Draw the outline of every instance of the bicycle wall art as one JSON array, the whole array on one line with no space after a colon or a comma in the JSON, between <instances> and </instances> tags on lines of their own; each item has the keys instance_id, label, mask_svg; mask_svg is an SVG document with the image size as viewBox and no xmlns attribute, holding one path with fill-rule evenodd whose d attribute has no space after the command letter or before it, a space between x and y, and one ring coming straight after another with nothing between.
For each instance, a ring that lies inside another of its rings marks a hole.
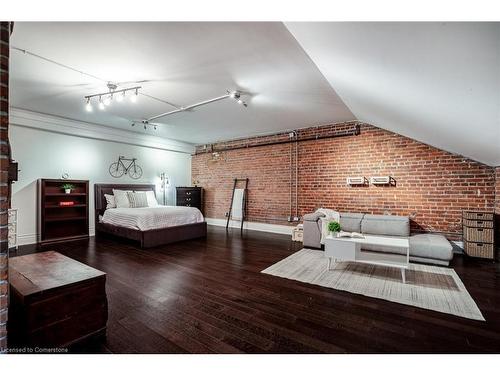
<instances>
[{"instance_id":1,"label":"bicycle wall art","mask_svg":"<svg viewBox=\"0 0 500 375\"><path fill-rule=\"evenodd\" d=\"M119 156L118 161L111 164L109 168L109 172L111 176L115 178L119 178L125 175L129 175L133 179L140 179L143 173L142 169L136 162L137 158L126 158L123 156Z\"/></svg>"}]
</instances>

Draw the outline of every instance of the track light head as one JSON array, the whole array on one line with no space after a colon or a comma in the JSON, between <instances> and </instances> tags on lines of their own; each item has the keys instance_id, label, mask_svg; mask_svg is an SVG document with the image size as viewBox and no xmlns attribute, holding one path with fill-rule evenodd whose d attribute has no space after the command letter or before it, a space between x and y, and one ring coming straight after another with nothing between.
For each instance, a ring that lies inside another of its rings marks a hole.
<instances>
[{"instance_id":1,"label":"track light head","mask_svg":"<svg viewBox=\"0 0 500 375\"><path fill-rule=\"evenodd\" d=\"M109 95L105 97L103 101L104 105L109 106L111 104L111 100L112 96L110 95Z\"/></svg>"},{"instance_id":2,"label":"track light head","mask_svg":"<svg viewBox=\"0 0 500 375\"><path fill-rule=\"evenodd\" d=\"M92 103L91 105L90 98L87 98L86 106L85 107L87 112L92 112L93 110Z\"/></svg>"},{"instance_id":3,"label":"track light head","mask_svg":"<svg viewBox=\"0 0 500 375\"><path fill-rule=\"evenodd\" d=\"M135 94L130 96L130 101L133 103L137 102L138 94L138 89L136 89L135 92Z\"/></svg>"},{"instance_id":4,"label":"track light head","mask_svg":"<svg viewBox=\"0 0 500 375\"><path fill-rule=\"evenodd\" d=\"M227 92L230 98L234 99L237 103L247 107L247 104L241 98L241 92L237 91L238 90L231 91L227 90Z\"/></svg>"},{"instance_id":5,"label":"track light head","mask_svg":"<svg viewBox=\"0 0 500 375\"><path fill-rule=\"evenodd\" d=\"M105 110L105 106L103 102L101 97L99 97L99 103L98 105L100 110Z\"/></svg>"}]
</instances>

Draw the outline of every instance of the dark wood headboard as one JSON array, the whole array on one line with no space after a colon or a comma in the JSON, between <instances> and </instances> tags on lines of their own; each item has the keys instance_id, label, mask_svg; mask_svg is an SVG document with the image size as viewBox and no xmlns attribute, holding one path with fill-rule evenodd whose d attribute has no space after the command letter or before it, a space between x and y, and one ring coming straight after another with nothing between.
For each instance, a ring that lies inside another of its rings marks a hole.
<instances>
[{"instance_id":1,"label":"dark wood headboard","mask_svg":"<svg viewBox=\"0 0 500 375\"><path fill-rule=\"evenodd\" d=\"M96 223L98 219L98 215L103 214L106 208L107 203L104 194L113 194L113 189L123 190L144 191L151 191L155 192L155 184L94 184L94 195L95 207Z\"/></svg>"}]
</instances>

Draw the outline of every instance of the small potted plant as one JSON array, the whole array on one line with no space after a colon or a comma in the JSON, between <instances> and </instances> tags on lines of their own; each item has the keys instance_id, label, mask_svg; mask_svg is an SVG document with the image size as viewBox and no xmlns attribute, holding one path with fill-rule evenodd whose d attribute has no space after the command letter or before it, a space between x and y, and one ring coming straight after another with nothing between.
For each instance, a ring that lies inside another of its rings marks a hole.
<instances>
[{"instance_id":1,"label":"small potted plant","mask_svg":"<svg viewBox=\"0 0 500 375\"><path fill-rule=\"evenodd\" d=\"M340 230L341 230L341 226L340 226L339 222L335 221L332 221L328 223L328 229L330 233L331 234L335 237Z\"/></svg>"},{"instance_id":2,"label":"small potted plant","mask_svg":"<svg viewBox=\"0 0 500 375\"><path fill-rule=\"evenodd\" d=\"M66 183L61 186L61 187L65 192L66 194L70 194L72 189L74 189L74 185L69 183Z\"/></svg>"}]
</instances>

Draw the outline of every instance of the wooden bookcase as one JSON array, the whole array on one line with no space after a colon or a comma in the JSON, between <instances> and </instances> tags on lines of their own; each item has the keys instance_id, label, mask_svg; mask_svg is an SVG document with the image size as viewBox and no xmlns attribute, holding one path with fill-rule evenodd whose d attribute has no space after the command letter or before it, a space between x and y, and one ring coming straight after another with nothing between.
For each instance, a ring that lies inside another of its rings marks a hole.
<instances>
[{"instance_id":1,"label":"wooden bookcase","mask_svg":"<svg viewBox=\"0 0 500 375\"><path fill-rule=\"evenodd\" d=\"M85 180L40 179L38 184L39 196L39 221L40 245L61 241L76 240L89 237L89 182ZM65 182L73 185L76 187L67 195L61 187ZM73 202L73 205L61 205L61 202Z\"/></svg>"}]
</instances>

